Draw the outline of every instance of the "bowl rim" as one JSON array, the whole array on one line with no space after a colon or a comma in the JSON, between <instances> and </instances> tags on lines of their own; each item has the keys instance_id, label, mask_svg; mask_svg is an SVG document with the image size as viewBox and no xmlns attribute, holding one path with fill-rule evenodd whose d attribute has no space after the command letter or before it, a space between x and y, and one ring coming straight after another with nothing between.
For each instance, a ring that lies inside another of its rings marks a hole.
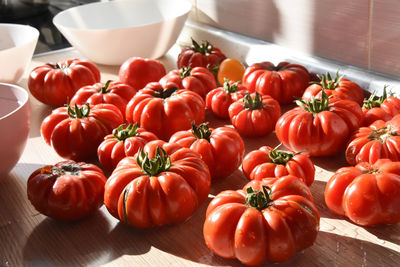
<instances>
[{"instance_id":1,"label":"bowl rim","mask_svg":"<svg viewBox=\"0 0 400 267\"><path fill-rule=\"evenodd\" d=\"M23 40L25 41L21 43L12 47L4 48L6 49L1 49L0 52L1 52L17 48L28 44L32 42L37 42L38 39L40 34L38 30L36 28L26 24L8 23L0 23L0 28L5 27L13 27L29 29L32 33L32 38L26 39Z\"/></svg>"},{"instance_id":2,"label":"bowl rim","mask_svg":"<svg viewBox=\"0 0 400 267\"><path fill-rule=\"evenodd\" d=\"M179 3L181 5L186 5L186 9L183 7L184 12L181 12L175 16L168 19L162 20L158 20L154 22L131 26L112 28L100 28L96 29L86 28L82 28L66 26L59 23L56 21L62 16L67 13L69 13L77 9L87 8L89 6L113 5L117 5L122 2L127 3L134 3L128 0L123 1L117 1L99 2L95 2L77 6L69 8L60 12L53 17L52 22L57 28L61 28L73 30L95 31L114 30L118 30L141 27L158 24L164 21L169 21L187 15L191 11L193 4L188 0L167 0L170 1L175 1L175 3ZM166 0L148 0L144 2L161 2Z\"/></svg>"},{"instance_id":3,"label":"bowl rim","mask_svg":"<svg viewBox=\"0 0 400 267\"><path fill-rule=\"evenodd\" d=\"M7 87L13 88L19 91L24 95L24 99L20 102L23 102L15 109L7 114L7 115L0 117L0 121L5 119L11 116L15 113L17 112L25 106L29 100L29 95L27 91L22 87L18 85L7 83L0 82L0 87L6 86Z\"/></svg>"}]
</instances>

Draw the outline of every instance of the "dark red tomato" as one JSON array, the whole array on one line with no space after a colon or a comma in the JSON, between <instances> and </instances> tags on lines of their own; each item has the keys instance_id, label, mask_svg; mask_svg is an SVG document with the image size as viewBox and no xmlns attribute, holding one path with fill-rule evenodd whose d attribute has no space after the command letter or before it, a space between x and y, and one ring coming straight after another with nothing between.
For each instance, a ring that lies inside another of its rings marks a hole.
<instances>
[{"instance_id":1,"label":"dark red tomato","mask_svg":"<svg viewBox=\"0 0 400 267\"><path fill-rule=\"evenodd\" d=\"M45 215L58 220L67 221L72 221L81 219L94 213L103 205L104 187L107 179L100 168L92 164L81 162L77 163L72 160L59 162L54 165L49 165L38 169L31 174L27 183L27 192L28 198L37 211Z\"/></svg>"},{"instance_id":2,"label":"dark red tomato","mask_svg":"<svg viewBox=\"0 0 400 267\"><path fill-rule=\"evenodd\" d=\"M184 67L192 67L190 68L198 67L202 67L212 69L219 66L220 64L226 57L223 53L218 47L214 46L207 41L203 42L199 45L196 41L192 39L192 46L186 48L182 50L178 56L177 63L177 67L180 69Z\"/></svg>"},{"instance_id":3,"label":"dark red tomato","mask_svg":"<svg viewBox=\"0 0 400 267\"><path fill-rule=\"evenodd\" d=\"M157 136L150 132L149 132L142 128L138 127L138 124L128 124L130 125L123 124L113 130L112 134L107 135L104 140L99 146L97 150L97 154L100 162L103 168L108 171L112 171L116 167L120 160L121 160L127 156L134 156L138 151L144 147L144 145L150 141L158 139Z\"/></svg>"},{"instance_id":4,"label":"dark red tomato","mask_svg":"<svg viewBox=\"0 0 400 267\"><path fill-rule=\"evenodd\" d=\"M211 111L215 116L225 119L229 119L229 114L228 110L230 105L235 102L241 99L245 96L248 91L246 87L237 82L234 83L230 81L225 80L223 87L219 87L214 89L207 94L206 99L206 105L207 109Z\"/></svg>"},{"instance_id":5,"label":"dark red tomato","mask_svg":"<svg viewBox=\"0 0 400 267\"><path fill-rule=\"evenodd\" d=\"M167 75L160 79L160 83L163 87L168 88L172 86L179 88L186 89L197 93L204 99L209 91L217 87L215 78L213 74L206 68L202 67L196 67L192 68L184 67L179 70L174 70L170 71Z\"/></svg>"},{"instance_id":6,"label":"dark red tomato","mask_svg":"<svg viewBox=\"0 0 400 267\"><path fill-rule=\"evenodd\" d=\"M254 150L248 153L244 158L242 164L242 168L243 172L248 179L251 180L257 179L258 180L268 177L280 177L288 175L298 176L305 183L309 186L313 183L315 174L315 169L314 165L308 156L304 155L304 154L287 151L277 150L277 148L272 148L268 146L261 146L258 150Z\"/></svg>"},{"instance_id":7,"label":"dark red tomato","mask_svg":"<svg viewBox=\"0 0 400 267\"><path fill-rule=\"evenodd\" d=\"M82 87L87 85L91 85L100 81L100 74L99 70L95 64L89 61L83 60L77 58L74 58L56 63L57 64L48 63L44 65L36 67L30 74L28 82L28 86L31 93L36 99L45 104L56 106L61 106L67 103L74 95L77 90Z\"/></svg>"},{"instance_id":8,"label":"dark red tomato","mask_svg":"<svg viewBox=\"0 0 400 267\"><path fill-rule=\"evenodd\" d=\"M86 103L93 105L105 103L112 104L118 107L123 115L125 114L126 105L131 98L135 95L137 91L130 86L126 84L119 82L114 82L108 81L104 84L102 83L98 83L91 85L85 86L79 89L71 100L70 105L72 106L76 104L79 105L83 105Z\"/></svg>"},{"instance_id":9,"label":"dark red tomato","mask_svg":"<svg viewBox=\"0 0 400 267\"><path fill-rule=\"evenodd\" d=\"M97 149L99 145L103 140L105 136L111 133L113 129L123 123L123 116L119 109L115 106L110 104L100 104L92 106L88 104L82 106L75 106L61 107L53 110L51 114L44 119L41 125L41 133L46 143L54 148L58 155L64 158L78 161L88 159L96 156Z\"/></svg>"},{"instance_id":10,"label":"dark red tomato","mask_svg":"<svg viewBox=\"0 0 400 267\"><path fill-rule=\"evenodd\" d=\"M400 114L395 116L390 120L386 122L381 120L376 121L368 127L362 127L353 133L347 146L346 153L346 160L352 166L364 161L373 164L379 159L384 158L388 158L395 161L400 161Z\"/></svg>"},{"instance_id":11,"label":"dark red tomato","mask_svg":"<svg viewBox=\"0 0 400 267\"><path fill-rule=\"evenodd\" d=\"M192 120L197 124L203 123L205 116L205 104L201 96L194 92L174 87L166 88L159 83L149 83L146 87L139 91L131 100L128 104L126 110L126 119L128 123L139 123L140 127L144 128L153 133L163 140L167 140L177 131L190 129Z\"/></svg>"},{"instance_id":12,"label":"dark red tomato","mask_svg":"<svg viewBox=\"0 0 400 267\"><path fill-rule=\"evenodd\" d=\"M228 112L232 124L241 135L248 136L263 136L273 131L276 123L280 115L280 106L278 102L268 95L260 96L257 92L252 94L247 93L243 98L234 102L229 107Z\"/></svg>"},{"instance_id":13,"label":"dark red tomato","mask_svg":"<svg viewBox=\"0 0 400 267\"><path fill-rule=\"evenodd\" d=\"M346 167L338 169L327 183L325 191L325 201L328 208L337 214L345 216L355 223L364 226L370 226L380 224L392 224L400 222L400 162L393 162L388 159L381 159L372 164L363 162L353 167Z\"/></svg>"},{"instance_id":14,"label":"dark red tomato","mask_svg":"<svg viewBox=\"0 0 400 267\"><path fill-rule=\"evenodd\" d=\"M339 76L338 71L333 79L330 74L324 75L318 75L320 82L313 83L312 85L308 86L303 95L302 98L310 102L311 97L320 98L323 89L327 95L335 97L346 100L351 100L357 102L360 106L363 104L364 94L362 89L359 85L354 82Z\"/></svg>"},{"instance_id":15,"label":"dark red tomato","mask_svg":"<svg viewBox=\"0 0 400 267\"><path fill-rule=\"evenodd\" d=\"M131 57L126 60L121 66L119 70L119 78L120 82L127 84L134 88L135 90L139 90L145 87L147 83L153 82L157 82L166 74L166 70L163 64L159 61L154 59L150 59L137 57Z\"/></svg>"},{"instance_id":16,"label":"dark red tomato","mask_svg":"<svg viewBox=\"0 0 400 267\"><path fill-rule=\"evenodd\" d=\"M135 157L125 157L118 165L109 178L105 186L104 202L108 210L114 217L131 226L139 228L149 228L183 221L188 218L207 197L210 189L210 174L206 165L196 153L187 148L182 148L177 144L170 144L157 140L146 144L143 151L139 152Z\"/></svg>"},{"instance_id":17,"label":"dark red tomato","mask_svg":"<svg viewBox=\"0 0 400 267\"><path fill-rule=\"evenodd\" d=\"M203 123L198 126L192 124L192 130L180 131L171 136L169 143L176 143L184 147L186 147L200 154L201 157L207 165L210 171L211 177L214 179L227 177L228 176L238 169L242 161L245 148L243 140L240 136L234 129L227 127L221 127L213 129L208 127L208 123Z\"/></svg>"},{"instance_id":18,"label":"dark red tomato","mask_svg":"<svg viewBox=\"0 0 400 267\"><path fill-rule=\"evenodd\" d=\"M286 104L291 103L296 99L300 97L309 83L310 79L310 75L305 67L297 64L293 64L286 62L281 62L276 66L270 62L262 62L260 63L256 63L246 68L243 78L243 85L247 87L250 92L256 91L263 95L269 95L281 104Z\"/></svg>"},{"instance_id":19,"label":"dark red tomato","mask_svg":"<svg viewBox=\"0 0 400 267\"><path fill-rule=\"evenodd\" d=\"M214 253L224 258L236 258L242 263L248 265L259 265L266 261L279 262L289 260L295 253L313 245L319 229L319 213L313 202L311 193L307 186L298 178L293 176L286 176L281 178L258 180L253 180L242 190L229 190L219 193L210 203L207 209L206 218L203 229L203 233L206 244Z\"/></svg>"},{"instance_id":20,"label":"dark red tomato","mask_svg":"<svg viewBox=\"0 0 400 267\"><path fill-rule=\"evenodd\" d=\"M364 126L368 126L374 122L374 121L379 120L387 121L396 115L400 113L400 99L389 94L389 97L386 91L386 85L383 90L383 93L381 97L377 97L375 91L368 99L364 99L364 103L362 108L364 115L364 119L362 125Z\"/></svg>"},{"instance_id":21,"label":"dark red tomato","mask_svg":"<svg viewBox=\"0 0 400 267\"><path fill-rule=\"evenodd\" d=\"M310 102L303 100L296 101L298 107L290 110L282 115L277 122L275 128L275 132L280 142L290 149L297 152L301 151L311 156L324 156L333 155L344 149L350 134L358 128L363 118L361 107L356 102L349 100L342 100L338 98L330 99L324 92L321 99L314 99Z\"/></svg>"}]
</instances>

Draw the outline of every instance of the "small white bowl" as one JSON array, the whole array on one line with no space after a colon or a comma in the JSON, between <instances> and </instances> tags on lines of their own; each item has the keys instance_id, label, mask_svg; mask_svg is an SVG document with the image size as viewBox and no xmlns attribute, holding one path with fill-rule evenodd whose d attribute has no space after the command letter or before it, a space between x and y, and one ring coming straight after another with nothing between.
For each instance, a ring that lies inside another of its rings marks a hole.
<instances>
[{"instance_id":1,"label":"small white bowl","mask_svg":"<svg viewBox=\"0 0 400 267\"><path fill-rule=\"evenodd\" d=\"M185 0L132 0L126 1L98 2L74 7L58 13L53 19L53 23L71 44L84 56L90 60L100 64L113 65L120 65L127 59L131 57L158 58L164 55L174 44L182 29L192 6L191 3Z\"/></svg>"},{"instance_id":2,"label":"small white bowl","mask_svg":"<svg viewBox=\"0 0 400 267\"><path fill-rule=\"evenodd\" d=\"M30 110L28 92L23 88L16 85L4 83L0 83L0 179L11 171L18 161L25 147L29 133L30 125Z\"/></svg>"},{"instance_id":3,"label":"small white bowl","mask_svg":"<svg viewBox=\"0 0 400 267\"><path fill-rule=\"evenodd\" d=\"M9 83L15 83L19 82L30 63L39 37L39 31L31 26L18 24L12 24L0 23L0 82Z\"/></svg>"}]
</instances>

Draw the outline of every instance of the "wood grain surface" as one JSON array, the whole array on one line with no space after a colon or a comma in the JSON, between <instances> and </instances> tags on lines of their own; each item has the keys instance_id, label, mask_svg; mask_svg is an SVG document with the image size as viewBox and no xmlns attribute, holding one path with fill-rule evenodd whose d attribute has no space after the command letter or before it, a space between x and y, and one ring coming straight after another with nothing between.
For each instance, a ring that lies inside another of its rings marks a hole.
<instances>
[{"instance_id":1,"label":"wood grain surface","mask_svg":"<svg viewBox=\"0 0 400 267\"><path fill-rule=\"evenodd\" d=\"M51 108L30 97L31 111L31 128L27 145L19 162L9 175L0 179L0 266L97 266L101 265L112 266L240 266L239 261L223 259L213 254L206 246L203 239L202 230L207 205L213 196L226 189L239 189L248 181L239 170L223 180L213 182L209 198L193 215L183 223L147 230L140 230L129 227L119 222L109 214L104 206L93 216L74 223L59 222L39 214L29 203L26 193L26 183L29 176L35 169L63 160L41 138L39 128L42 120L51 112ZM312 158L316 168L316 177L311 189L321 216L320 232L313 246L295 255L290 261L279 264L265 263L266 266L398 266L400 259L400 224L365 228L357 226L344 218L333 214L324 204L323 194L327 180L338 167L347 165L342 155L336 157L322 158ZM54 62L73 57L83 57L73 49L67 49L33 58L30 69L48 62ZM244 138L246 146L246 153L263 145L275 146L278 142L273 133L263 138ZM168 70L175 68L176 57L181 49L175 45L161 60ZM103 82L109 79L117 79L118 67L100 66ZM212 115L206 114L211 126L230 125L229 121L217 120ZM19 84L27 89L27 76Z\"/></svg>"}]
</instances>

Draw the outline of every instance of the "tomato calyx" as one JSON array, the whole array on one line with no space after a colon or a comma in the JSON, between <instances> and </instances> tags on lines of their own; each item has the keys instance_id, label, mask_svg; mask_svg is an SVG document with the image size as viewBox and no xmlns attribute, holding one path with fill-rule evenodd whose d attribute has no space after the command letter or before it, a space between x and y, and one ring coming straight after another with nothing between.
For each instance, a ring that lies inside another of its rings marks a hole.
<instances>
[{"instance_id":1,"label":"tomato calyx","mask_svg":"<svg viewBox=\"0 0 400 267\"><path fill-rule=\"evenodd\" d=\"M386 90L387 86L386 84L383 89L383 93L381 97L376 96L376 91L373 92L367 100L366 97L363 101L363 108L367 109L371 109L376 107L380 107L383 102L387 99L388 95ZM393 93L389 93L389 97L393 96Z\"/></svg>"},{"instance_id":2,"label":"tomato calyx","mask_svg":"<svg viewBox=\"0 0 400 267\"><path fill-rule=\"evenodd\" d=\"M142 150L141 150L137 153L137 157L136 159L137 163L147 175L152 176L158 175L158 174L163 172L168 171L171 166L171 162L170 158L162 147L157 147L156 152L154 158L149 158L148 153L146 153Z\"/></svg>"},{"instance_id":3,"label":"tomato calyx","mask_svg":"<svg viewBox=\"0 0 400 267\"><path fill-rule=\"evenodd\" d=\"M102 86L99 92L99 93L104 94L108 94L106 93L110 92L109 86L111 82L111 80L109 80L103 85L105 86Z\"/></svg>"},{"instance_id":4,"label":"tomato calyx","mask_svg":"<svg viewBox=\"0 0 400 267\"><path fill-rule=\"evenodd\" d=\"M73 107L68 104L67 107L67 113L69 117L74 118L81 118L88 117L90 113L90 105L87 103L86 103L80 107L78 107L76 103Z\"/></svg>"},{"instance_id":5,"label":"tomato calyx","mask_svg":"<svg viewBox=\"0 0 400 267\"><path fill-rule=\"evenodd\" d=\"M204 55L206 55L211 54L211 53L213 49L213 45L212 45L207 41L202 41L201 45L200 45L192 38L191 37L192 43L192 49L196 52L198 52Z\"/></svg>"},{"instance_id":6,"label":"tomato calyx","mask_svg":"<svg viewBox=\"0 0 400 267\"><path fill-rule=\"evenodd\" d=\"M306 111L312 113L318 113L322 111L325 111L329 109L329 101L330 97L325 93L325 90L322 90L321 99L318 99L313 96L311 96L311 100L309 101L303 99L299 99L295 101L296 104L301 107Z\"/></svg>"},{"instance_id":7,"label":"tomato calyx","mask_svg":"<svg viewBox=\"0 0 400 267\"><path fill-rule=\"evenodd\" d=\"M374 174L383 173L383 171L378 168L370 167L372 168L367 169L362 171L362 174Z\"/></svg>"},{"instance_id":8,"label":"tomato calyx","mask_svg":"<svg viewBox=\"0 0 400 267\"><path fill-rule=\"evenodd\" d=\"M274 150L269 151L269 157L272 163L282 165L286 165L286 163L292 159L296 154L300 154L298 153L294 153L287 151L277 150L282 144L281 142L280 144L273 149Z\"/></svg>"},{"instance_id":9,"label":"tomato calyx","mask_svg":"<svg viewBox=\"0 0 400 267\"><path fill-rule=\"evenodd\" d=\"M154 92L153 96L156 97L160 98L165 99L169 97L179 89L176 87L171 87L163 90L158 90Z\"/></svg>"},{"instance_id":10,"label":"tomato calyx","mask_svg":"<svg viewBox=\"0 0 400 267\"><path fill-rule=\"evenodd\" d=\"M208 141L210 141L210 137L212 132L209 128L208 126L208 122L201 123L197 128L194 122L192 122L192 134L198 139L205 139Z\"/></svg>"},{"instance_id":11,"label":"tomato calyx","mask_svg":"<svg viewBox=\"0 0 400 267\"><path fill-rule=\"evenodd\" d=\"M46 166L41 169L41 174L44 174L49 175L49 178L56 178L65 175L79 176L81 168L76 164L75 163L70 161L66 161L58 164L56 166L52 166L50 165Z\"/></svg>"},{"instance_id":12,"label":"tomato calyx","mask_svg":"<svg viewBox=\"0 0 400 267\"><path fill-rule=\"evenodd\" d=\"M262 191L260 190L255 190L251 187L249 187L245 190L247 190L247 194L245 199L248 206L251 207L255 208L260 211L271 205L273 201L271 197L271 188L267 186L263 185L262 187Z\"/></svg>"},{"instance_id":13,"label":"tomato calyx","mask_svg":"<svg viewBox=\"0 0 400 267\"><path fill-rule=\"evenodd\" d=\"M311 84L315 84L319 85L324 89L332 90L338 87L341 79L343 78L343 76L339 76L339 74L337 71L334 78L332 78L329 72L325 75L326 74L320 75L318 73L317 77L321 80L319 82L313 81L312 80Z\"/></svg>"},{"instance_id":14,"label":"tomato calyx","mask_svg":"<svg viewBox=\"0 0 400 267\"><path fill-rule=\"evenodd\" d=\"M192 69L189 67L184 67L179 70L179 75L181 79L183 79L192 75L191 74Z\"/></svg>"},{"instance_id":15,"label":"tomato calyx","mask_svg":"<svg viewBox=\"0 0 400 267\"><path fill-rule=\"evenodd\" d=\"M370 140L377 140L381 143L383 143L387 140L393 136L400 136L400 133L396 132L389 124L388 126L374 130L371 131L367 138Z\"/></svg>"},{"instance_id":16,"label":"tomato calyx","mask_svg":"<svg viewBox=\"0 0 400 267\"><path fill-rule=\"evenodd\" d=\"M253 99L248 91L245 96L243 98L243 105L245 108L246 109L254 110L261 109L262 107L262 97L257 91Z\"/></svg>"},{"instance_id":17,"label":"tomato calyx","mask_svg":"<svg viewBox=\"0 0 400 267\"><path fill-rule=\"evenodd\" d=\"M120 141L123 141L130 137L139 136L139 133L137 132L138 126L139 128L138 123L134 123L136 124L128 124L126 127L126 124L122 124L117 128L113 129L112 133L115 138Z\"/></svg>"},{"instance_id":18,"label":"tomato calyx","mask_svg":"<svg viewBox=\"0 0 400 267\"><path fill-rule=\"evenodd\" d=\"M232 84L230 84L228 79L226 78L224 78L224 81L223 88L226 93L229 94L237 92L239 83L241 82L239 81Z\"/></svg>"}]
</instances>

